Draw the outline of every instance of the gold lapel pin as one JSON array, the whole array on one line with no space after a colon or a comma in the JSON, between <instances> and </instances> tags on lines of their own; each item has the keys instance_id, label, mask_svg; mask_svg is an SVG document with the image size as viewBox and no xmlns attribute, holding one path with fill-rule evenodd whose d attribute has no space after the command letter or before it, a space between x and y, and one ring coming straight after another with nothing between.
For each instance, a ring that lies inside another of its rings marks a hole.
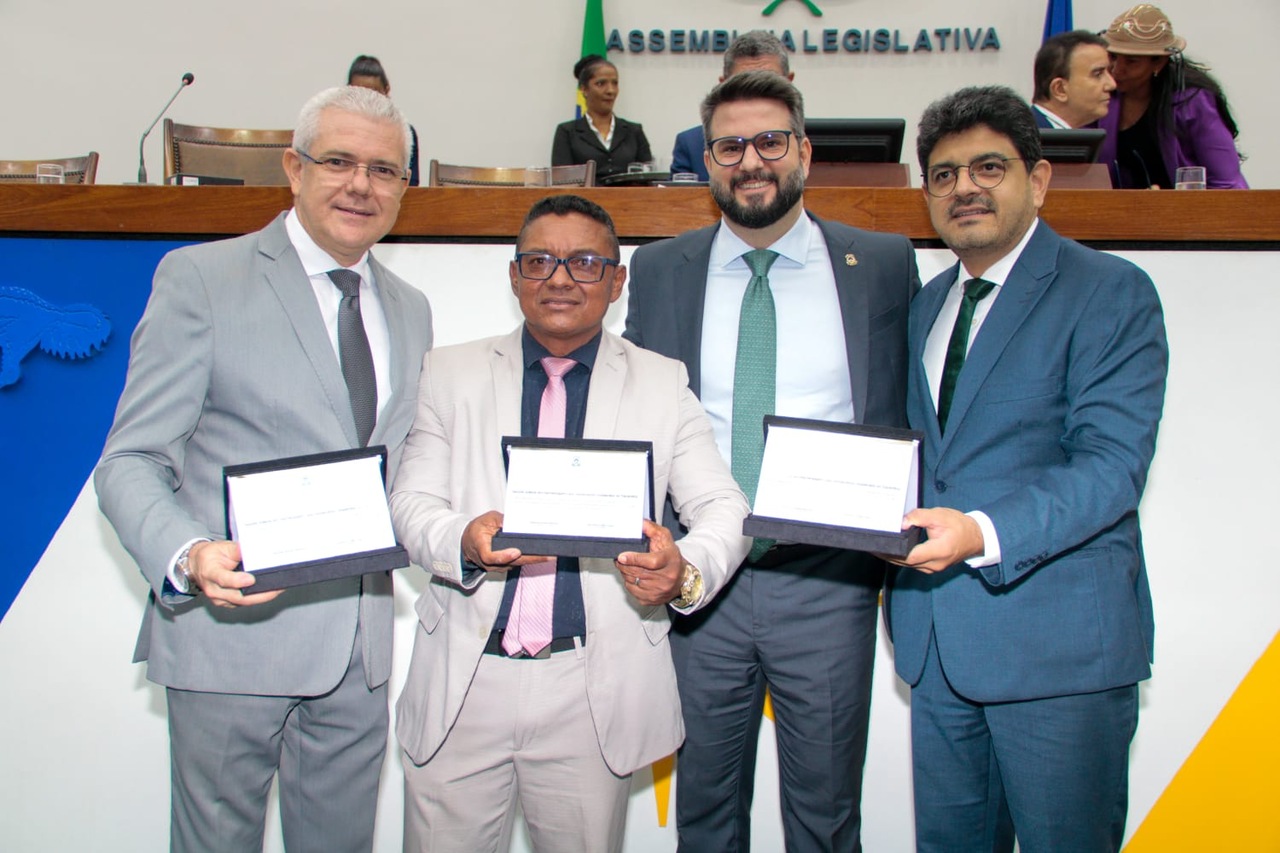
<instances>
[{"instance_id":1,"label":"gold lapel pin","mask_svg":"<svg viewBox=\"0 0 1280 853\"><path fill-rule=\"evenodd\" d=\"M852 267L857 265L858 261L853 253L847 253L845 256L845 260L846 266Z\"/></svg>"}]
</instances>

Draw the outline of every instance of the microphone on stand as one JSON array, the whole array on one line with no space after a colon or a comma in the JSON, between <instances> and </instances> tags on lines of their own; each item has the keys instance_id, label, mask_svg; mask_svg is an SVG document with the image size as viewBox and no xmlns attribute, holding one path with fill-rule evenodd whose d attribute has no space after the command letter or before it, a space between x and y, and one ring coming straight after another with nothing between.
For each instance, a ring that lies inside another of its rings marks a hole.
<instances>
[{"instance_id":1,"label":"microphone on stand","mask_svg":"<svg viewBox=\"0 0 1280 853\"><path fill-rule=\"evenodd\" d=\"M146 138L184 88L192 84L195 76L190 72L186 72L182 77L181 84L141 137L139 145L139 159L138 184L147 184L147 175L144 156L144 145Z\"/></svg>"}]
</instances>

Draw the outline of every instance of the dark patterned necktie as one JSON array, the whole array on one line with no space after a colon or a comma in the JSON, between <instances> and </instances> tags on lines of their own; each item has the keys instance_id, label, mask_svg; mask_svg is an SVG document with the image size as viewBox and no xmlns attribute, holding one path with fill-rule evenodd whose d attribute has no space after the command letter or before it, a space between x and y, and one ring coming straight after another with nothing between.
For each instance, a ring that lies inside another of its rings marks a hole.
<instances>
[{"instance_id":1,"label":"dark patterned necktie","mask_svg":"<svg viewBox=\"0 0 1280 853\"><path fill-rule=\"evenodd\" d=\"M994 289L995 283L979 278L974 278L965 282L960 308L949 341L939 390L937 411L941 433L945 432L948 416L959 375L966 359L970 332L977 304Z\"/></svg>"}]
</instances>

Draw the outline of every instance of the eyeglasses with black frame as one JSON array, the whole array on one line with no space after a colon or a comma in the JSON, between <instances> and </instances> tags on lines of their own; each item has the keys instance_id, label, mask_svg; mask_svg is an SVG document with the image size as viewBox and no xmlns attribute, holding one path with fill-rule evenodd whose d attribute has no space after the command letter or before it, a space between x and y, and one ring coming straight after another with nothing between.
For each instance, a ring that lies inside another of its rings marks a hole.
<instances>
[{"instance_id":1,"label":"eyeglasses with black frame","mask_svg":"<svg viewBox=\"0 0 1280 853\"><path fill-rule=\"evenodd\" d=\"M371 182L392 185L399 181L408 181L409 171L395 166L384 164L367 164L340 157L327 157L318 159L299 149L294 149L300 156L310 163L320 166L323 171L335 177L350 178L360 167L365 170Z\"/></svg>"},{"instance_id":2,"label":"eyeglasses with black frame","mask_svg":"<svg viewBox=\"0 0 1280 853\"><path fill-rule=\"evenodd\" d=\"M576 255L566 258L561 258L549 253L529 252L520 252L515 254L515 261L521 277L533 280L546 280L552 277L560 265L564 266L571 279L578 283L593 283L600 282L610 266L618 266L620 261L591 254Z\"/></svg>"},{"instance_id":3,"label":"eyeglasses with black frame","mask_svg":"<svg viewBox=\"0 0 1280 853\"><path fill-rule=\"evenodd\" d=\"M991 155L976 158L964 167L947 164L935 166L922 175L927 192L933 197L942 198L950 196L956 189L961 168L967 169L971 182L980 189L992 189L1000 185L1006 175L1009 162L1021 162L1024 158Z\"/></svg>"},{"instance_id":4,"label":"eyeglasses with black frame","mask_svg":"<svg viewBox=\"0 0 1280 853\"><path fill-rule=\"evenodd\" d=\"M775 161L785 157L789 150L790 139L793 134L791 130L769 130L757 134L751 138L732 136L721 137L710 140L707 145L713 159L719 166L728 167L738 165L743 159L749 146L754 148L758 156L764 161Z\"/></svg>"}]
</instances>

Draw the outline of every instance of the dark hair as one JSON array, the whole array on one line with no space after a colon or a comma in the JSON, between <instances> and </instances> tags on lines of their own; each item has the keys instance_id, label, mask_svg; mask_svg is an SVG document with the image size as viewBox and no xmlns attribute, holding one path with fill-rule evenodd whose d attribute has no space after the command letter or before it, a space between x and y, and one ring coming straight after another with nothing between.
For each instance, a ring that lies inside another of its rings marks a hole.
<instances>
[{"instance_id":1,"label":"dark hair","mask_svg":"<svg viewBox=\"0 0 1280 853\"><path fill-rule=\"evenodd\" d=\"M1053 80L1059 78L1070 79L1070 64L1075 50L1082 45L1093 45L1106 49L1109 43L1101 36L1086 30L1074 30L1057 34L1045 40L1035 56L1033 78L1033 101L1047 101L1051 98L1050 87Z\"/></svg>"},{"instance_id":2,"label":"dark hair","mask_svg":"<svg viewBox=\"0 0 1280 853\"><path fill-rule=\"evenodd\" d=\"M376 57L367 55L358 55L349 68L347 84L350 85L353 79L358 76L376 77L384 88L389 88L389 81L381 63Z\"/></svg>"},{"instance_id":3,"label":"dark hair","mask_svg":"<svg viewBox=\"0 0 1280 853\"><path fill-rule=\"evenodd\" d=\"M771 57L778 58L783 76L790 73L788 55L781 41L773 34L764 30L753 30L735 37L724 54L723 74L726 78L733 75L733 66L741 60Z\"/></svg>"},{"instance_id":4,"label":"dark hair","mask_svg":"<svg viewBox=\"0 0 1280 853\"><path fill-rule=\"evenodd\" d=\"M601 64L617 69L614 65L602 56L595 54L589 54L580 58L573 68L573 74L580 88L587 86L595 71Z\"/></svg>"},{"instance_id":5,"label":"dark hair","mask_svg":"<svg viewBox=\"0 0 1280 853\"><path fill-rule=\"evenodd\" d=\"M613 220L603 207L583 197L570 194L549 195L536 202L528 212L522 224L516 243L517 252L521 248L527 230L533 222L548 215L559 216L578 214L585 216L604 226L608 234L611 254L616 260L620 255L620 247Z\"/></svg>"},{"instance_id":6,"label":"dark hair","mask_svg":"<svg viewBox=\"0 0 1280 853\"><path fill-rule=\"evenodd\" d=\"M770 71L754 70L733 75L715 87L703 100L700 113L706 140L711 141L711 120L717 108L723 104L741 101L763 99L776 101L786 107L790 113L791 131L797 140L804 138L804 107L802 94L788 79Z\"/></svg>"},{"instance_id":7,"label":"dark hair","mask_svg":"<svg viewBox=\"0 0 1280 853\"><path fill-rule=\"evenodd\" d=\"M922 172L928 172L928 162L932 151L943 138L982 126L1008 138L1014 146L1029 172L1042 158L1040 134L1029 105L1010 88L1003 86L976 86L962 89L935 101L926 108L918 125L917 142L917 153Z\"/></svg>"},{"instance_id":8,"label":"dark hair","mask_svg":"<svg viewBox=\"0 0 1280 853\"><path fill-rule=\"evenodd\" d=\"M1158 133L1184 138L1182 130L1175 124L1173 116L1174 106L1189 98L1195 89L1207 90L1213 97L1218 113L1234 139L1238 136L1238 127L1230 111L1229 105L1221 86L1208 72L1207 66L1193 61L1180 53L1172 55L1168 64L1152 81L1151 104L1148 109L1152 110Z\"/></svg>"}]
</instances>

